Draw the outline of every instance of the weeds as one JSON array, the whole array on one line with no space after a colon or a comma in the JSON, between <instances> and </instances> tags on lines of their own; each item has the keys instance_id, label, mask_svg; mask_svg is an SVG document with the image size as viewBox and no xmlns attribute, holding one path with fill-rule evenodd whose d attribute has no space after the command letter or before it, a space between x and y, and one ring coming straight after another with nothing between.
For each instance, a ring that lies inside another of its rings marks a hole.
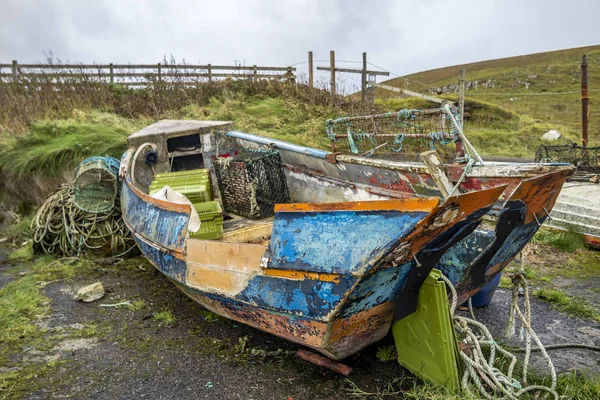
<instances>
[{"instance_id":1,"label":"weeds","mask_svg":"<svg viewBox=\"0 0 600 400\"><path fill-rule=\"evenodd\" d=\"M160 326L168 326L173 325L176 319L175 318L174 314L169 310L164 310L154 313L153 318L154 321L158 322Z\"/></svg>"},{"instance_id":2,"label":"weeds","mask_svg":"<svg viewBox=\"0 0 600 400\"><path fill-rule=\"evenodd\" d=\"M15 249L8 254L8 259L11 261L23 262L28 261L33 259L34 255L33 242L29 241L24 245Z\"/></svg>"},{"instance_id":3,"label":"weeds","mask_svg":"<svg viewBox=\"0 0 600 400\"><path fill-rule=\"evenodd\" d=\"M377 359L382 362L392 361L398 359L395 345L390 345L388 346L378 348L378 350L376 354Z\"/></svg>"},{"instance_id":4,"label":"weeds","mask_svg":"<svg viewBox=\"0 0 600 400\"><path fill-rule=\"evenodd\" d=\"M139 299L134 301L128 306L131 310L138 311L146 307L146 303L143 299Z\"/></svg>"},{"instance_id":5,"label":"weeds","mask_svg":"<svg viewBox=\"0 0 600 400\"><path fill-rule=\"evenodd\" d=\"M572 297L561 291L556 289L549 289L545 288L537 290L534 294L536 296L551 303L556 308L559 310L579 318L586 318L595 319L596 321L600 321L600 317L590 305L586 303L584 299Z\"/></svg>"},{"instance_id":6,"label":"weeds","mask_svg":"<svg viewBox=\"0 0 600 400\"><path fill-rule=\"evenodd\" d=\"M532 240L533 243L541 243L550 245L562 251L571 253L579 249L582 249L586 247L584 237L582 234L572 231L564 231L547 228L541 228L535 235Z\"/></svg>"}]
</instances>

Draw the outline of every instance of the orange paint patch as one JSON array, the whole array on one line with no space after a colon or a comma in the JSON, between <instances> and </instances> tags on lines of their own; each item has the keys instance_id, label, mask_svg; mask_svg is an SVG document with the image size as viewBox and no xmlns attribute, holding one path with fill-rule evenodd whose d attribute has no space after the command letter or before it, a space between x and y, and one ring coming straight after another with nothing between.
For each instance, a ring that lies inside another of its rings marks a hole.
<instances>
[{"instance_id":1,"label":"orange paint patch","mask_svg":"<svg viewBox=\"0 0 600 400\"><path fill-rule=\"evenodd\" d=\"M445 231L474 212L485 207L490 206L495 202L505 189L507 185L502 185L494 188L486 189L480 191L467 193L456 196L450 197L427 217L419 223L415 229L404 241L411 241L411 251L415 254L436 236Z\"/></svg>"},{"instance_id":2,"label":"orange paint patch","mask_svg":"<svg viewBox=\"0 0 600 400\"><path fill-rule=\"evenodd\" d=\"M338 319L334 321L331 327L331 334L325 347L329 353L335 355L334 359L341 359L346 357L359 351L363 348L385 337L390 327L393 320L394 302L387 302L374 307L366 311L361 312L346 319Z\"/></svg>"},{"instance_id":3,"label":"orange paint patch","mask_svg":"<svg viewBox=\"0 0 600 400\"><path fill-rule=\"evenodd\" d=\"M263 270L264 275L268 276L279 277L287 279L298 280L306 280L306 279L326 282L330 282L339 283L340 279L340 276L335 274L328 274L309 272L304 272L291 270L287 270L267 268Z\"/></svg>"},{"instance_id":4,"label":"orange paint patch","mask_svg":"<svg viewBox=\"0 0 600 400\"><path fill-rule=\"evenodd\" d=\"M355 202L321 203L305 203L279 204L275 205L275 212L317 212L340 211L417 211L428 212L435 208L439 203L439 199L435 197L425 198L412 198L389 200L361 201Z\"/></svg>"},{"instance_id":5,"label":"orange paint patch","mask_svg":"<svg viewBox=\"0 0 600 400\"><path fill-rule=\"evenodd\" d=\"M572 169L568 169L542 175L522 181L512 194L509 200L522 200L527 206L527 215L524 222L526 224L532 222L537 218L538 220L546 215L546 211L550 212L554 205L562 187L567 177L572 174Z\"/></svg>"}]
</instances>

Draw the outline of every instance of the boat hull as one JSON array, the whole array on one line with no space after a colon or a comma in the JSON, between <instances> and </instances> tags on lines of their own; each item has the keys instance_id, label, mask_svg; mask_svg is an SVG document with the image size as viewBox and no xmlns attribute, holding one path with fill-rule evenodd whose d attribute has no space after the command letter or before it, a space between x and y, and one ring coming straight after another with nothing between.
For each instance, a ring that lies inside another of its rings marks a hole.
<instances>
[{"instance_id":1,"label":"boat hull","mask_svg":"<svg viewBox=\"0 0 600 400\"><path fill-rule=\"evenodd\" d=\"M165 204L141 192L126 179L123 189L122 205L124 218L144 256L184 292L201 305L218 314L312 348L333 359L343 359L386 336L400 301L405 309L411 310L411 296L403 291L418 291L420 276L415 270L424 271L434 265L417 267L417 259L441 238L450 243L454 235L447 234L452 227L468 222L477 225L505 188L501 187L474 194L457 196L440 205L437 199L418 199L377 202L347 203L341 205L281 205L277 207L270 246L186 239L182 245L179 240L186 226L175 226L165 222L174 215L179 217L189 211L179 205ZM143 223L148 216L161 223ZM357 241L364 241L367 245L360 246Z\"/></svg>"}]
</instances>

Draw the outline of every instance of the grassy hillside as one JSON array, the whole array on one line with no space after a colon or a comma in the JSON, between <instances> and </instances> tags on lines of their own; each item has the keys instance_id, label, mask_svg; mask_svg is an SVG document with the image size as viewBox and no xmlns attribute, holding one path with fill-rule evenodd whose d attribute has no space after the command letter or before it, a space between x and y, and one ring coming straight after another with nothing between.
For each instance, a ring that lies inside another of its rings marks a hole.
<instances>
[{"instance_id":1,"label":"grassy hillside","mask_svg":"<svg viewBox=\"0 0 600 400\"><path fill-rule=\"evenodd\" d=\"M474 124L469 120L466 124L467 133L474 137L474 142L481 142L482 138L491 135L497 135L498 141L522 139L525 147L529 149L537 143L540 135L548 129L556 129L570 139L577 140L580 134L581 126L580 66L582 54L587 54L588 62L588 77L592 110L590 124L590 140L593 144L600 145L600 122L596 115L594 98L600 91L600 45L580 48L541 53L453 66L421 72L390 80L384 83L403 88L408 80L408 89L421 92L435 93L439 88L444 92L443 96L456 100L457 96L459 70L465 67L467 84L466 101L478 105L482 103L502 109L518 116L518 124L482 126L480 120ZM377 98L382 99L393 97L394 93L378 89L376 93ZM483 153L491 154L494 150L485 148Z\"/></svg>"}]
</instances>

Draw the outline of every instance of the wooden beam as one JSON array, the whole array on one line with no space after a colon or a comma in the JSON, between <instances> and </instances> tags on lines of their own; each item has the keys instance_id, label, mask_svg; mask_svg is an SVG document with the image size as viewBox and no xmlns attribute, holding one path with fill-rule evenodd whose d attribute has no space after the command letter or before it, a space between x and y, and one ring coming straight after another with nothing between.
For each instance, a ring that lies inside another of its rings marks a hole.
<instances>
[{"instance_id":1,"label":"wooden beam","mask_svg":"<svg viewBox=\"0 0 600 400\"><path fill-rule=\"evenodd\" d=\"M420 93L383 84L372 82L368 82L368 86L369 85L382 89L392 91L398 93L404 94L413 97L421 98L423 99L441 104L445 102L449 104L454 104L453 102L433 96Z\"/></svg>"},{"instance_id":2,"label":"wooden beam","mask_svg":"<svg viewBox=\"0 0 600 400\"><path fill-rule=\"evenodd\" d=\"M428 169L432 177L438 188L441 192L444 198L447 198L451 192L453 188L448 178L445 173L444 164L440 157L439 153L435 150L431 150L419 154L421 159Z\"/></svg>"},{"instance_id":3,"label":"wooden beam","mask_svg":"<svg viewBox=\"0 0 600 400\"><path fill-rule=\"evenodd\" d=\"M330 62L331 92L334 97L336 93L336 81L335 74L336 70L335 65L335 53L332 49L330 52ZM319 67L317 67L318 71Z\"/></svg>"},{"instance_id":4,"label":"wooden beam","mask_svg":"<svg viewBox=\"0 0 600 400\"><path fill-rule=\"evenodd\" d=\"M366 103L367 89L367 61L366 52L364 52L363 55L363 67L361 73L361 87L362 103L364 104Z\"/></svg>"},{"instance_id":5,"label":"wooden beam","mask_svg":"<svg viewBox=\"0 0 600 400\"><path fill-rule=\"evenodd\" d=\"M362 74L362 69L342 68L335 68L335 71L338 72L353 73ZM375 71L367 70L365 74L370 75L389 76L389 72L381 71ZM315 68L318 70L325 71L330 71L331 67L321 67L319 66Z\"/></svg>"},{"instance_id":6,"label":"wooden beam","mask_svg":"<svg viewBox=\"0 0 600 400\"><path fill-rule=\"evenodd\" d=\"M465 89L465 69L461 68L459 72L459 109L461 117L460 123L462 127L463 125L464 127L464 111Z\"/></svg>"}]
</instances>

